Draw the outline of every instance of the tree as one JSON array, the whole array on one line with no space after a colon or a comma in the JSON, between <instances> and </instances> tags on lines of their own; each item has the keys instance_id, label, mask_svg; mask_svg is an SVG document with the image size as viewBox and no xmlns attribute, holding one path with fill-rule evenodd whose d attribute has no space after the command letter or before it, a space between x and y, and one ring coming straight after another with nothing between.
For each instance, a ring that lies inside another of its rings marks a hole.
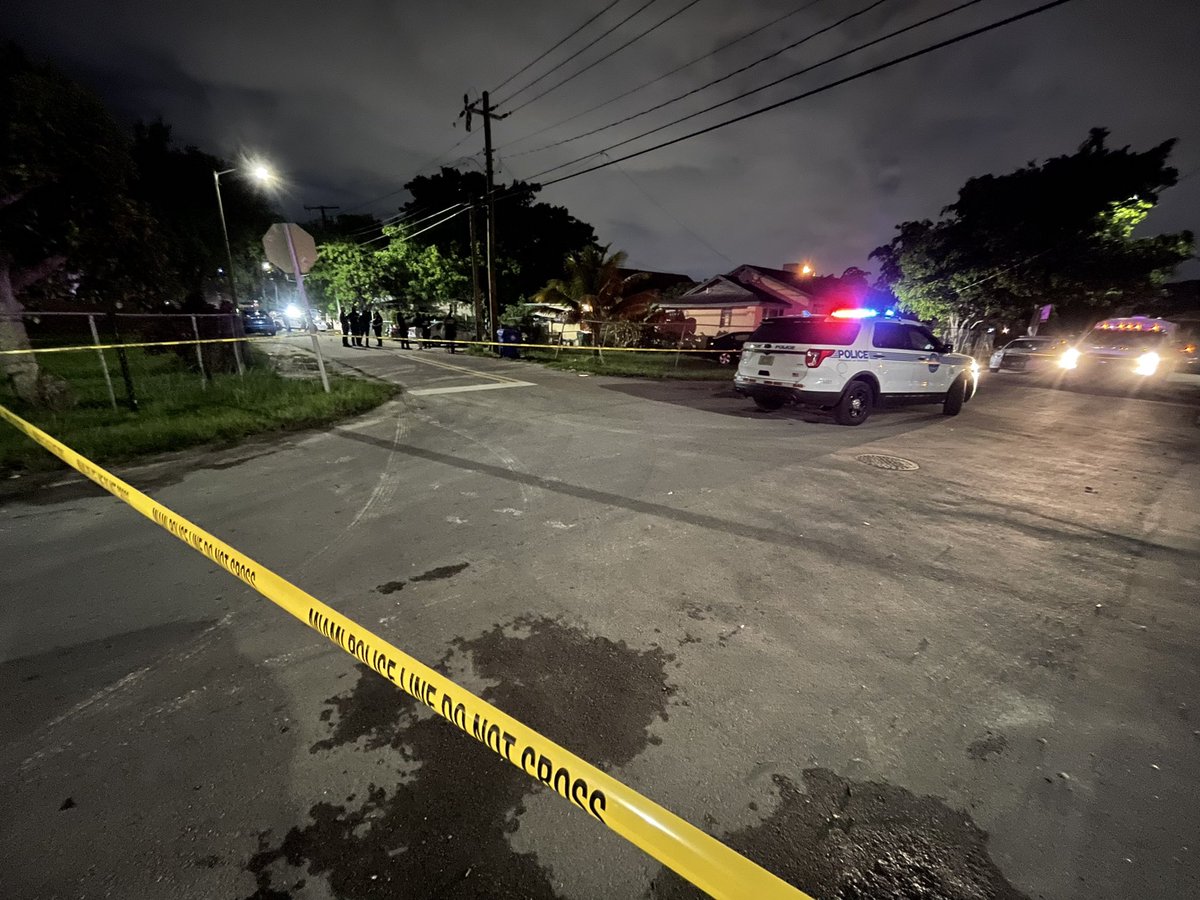
<instances>
[{"instance_id":1,"label":"tree","mask_svg":"<svg viewBox=\"0 0 1200 900\"><path fill-rule=\"evenodd\" d=\"M896 238L870 255L881 263L881 283L893 289L905 308L926 319L939 319L955 343L961 343L972 320L1003 314L1016 316L1047 302L1066 309L1151 299L1170 272L1191 254L1191 232L1134 238L1133 233L1155 206L1162 191L1177 182L1177 171L1166 164L1175 142L1170 140L1143 152L1107 148L1105 129L1094 129L1075 153L1029 164L1009 174L973 177L960 189L957 202L945 208L940 219L900 223Z\"/></svg>"},{"instance_id":2,"label":"tree","mask_svg":"<svg viewBox=\"0 0 1200 900\"><path fill-rule=\"evenodd\" d=\"M566 257L596 243L594 228L574 217L565 208L534 201L541 188L536 184L515 181L496 186L497 242L496 252L498 293L501 307L520 302L538 291L548 280L560 274ZM413 197L402 209L407 213L429 216L459 203L480 203L477 252L482 261L484 232L482 206L486 193L486 179L482 173L461 171L444 167L437 175L417 177L404 186ZM469 223L465 214L439 224L439 216L414 226L414 231L426 230L412 239L422 245L436 245L446 257L461 262L461 274L468 279L470 254Z\"/></svg>"},{"instance_id":3,"label":"tree","mask_svg":"<svg viewBox=\"0 0 1200 900\"><path fill-rule=\"evenodd\" d=\"M33 290L68 295L80 302L146 300L165 265L165 255L150 215L131 197L130 186L134 171L127 141L97 97L49 65L32 63L15 45L0 45L0 349L28 349L29 345L21 315ZM42 374L32 354L0 355L0 366L19 397L33 403L53 403L65 401L65 388Z\"/></svg>"},{"instance_id":4,"label":"tree","mask_svg":"<svg viewBox=\"0 0 1200 900\"><path fill-rule=\"evenodd\" d=\"M398 301L427 312L469 299L469 284L462 261L434 246L421 246L408 239L403 226L383 226L388 241L381 246L342 241L321 244L317 262L309 276L330 299L344 306L385 301Z\"/></svg>"},{"instance_id":5,"label":"tree","mask_svg":"<svg viewBox=\"0 0 1200 900\"><path fill-rule=\"evenodd\" d=\"M565 264L565 278L552 278L533 298L536 302L564 306L569 309L571 320L611 321L644 318L656 296L653 292L632 290L647 277L642 273L625 276L621 274L627 255L623 250L609 255L610 244L602 247L590 245L567 257Z\"/></svg>"},{"instance_id":6,"label":"tree","mask_svg":"<svg viewBox=\"0 0 1200 900\"><path fill-rule=\"evenodd\" d=\"M343 307L348 307L377 299L384 292L387 275L375 251L368 246L344 240L321 244L316 262L307 277L308 281L318 286L329 300Z\"/></svg>"}]
</instances>

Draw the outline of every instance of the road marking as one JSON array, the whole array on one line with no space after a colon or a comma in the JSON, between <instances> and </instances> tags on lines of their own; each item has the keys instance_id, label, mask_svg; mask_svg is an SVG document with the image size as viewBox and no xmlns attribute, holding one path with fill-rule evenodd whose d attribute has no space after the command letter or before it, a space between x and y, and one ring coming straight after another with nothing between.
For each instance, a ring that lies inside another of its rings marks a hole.
<instances>
[{"instance_id":1,"label":"road marking","mask_svg":"<svg viewBox=\"0 0 1200 900\"><path fill-rule=\"evenodd\" d=\"M492 383L409 390L408 394L414 396L425 396L509 388L528 386L537 386L533 383L513 380L500 383Z\"/></svg>"},{"instance_id":2,"label":"road marking","mask_svg":"<svg viewBox=\"0 0 1200 900\"><path fill-rule=\"evenodd\" d=\"M505 376L499 375L483 370L475 370L425 358L414 353L402 354L395 354L403 359L415 361L440 368L477 377L484 377L495 381L524 385L531 384Z\"/></svg>"}]
</instances>

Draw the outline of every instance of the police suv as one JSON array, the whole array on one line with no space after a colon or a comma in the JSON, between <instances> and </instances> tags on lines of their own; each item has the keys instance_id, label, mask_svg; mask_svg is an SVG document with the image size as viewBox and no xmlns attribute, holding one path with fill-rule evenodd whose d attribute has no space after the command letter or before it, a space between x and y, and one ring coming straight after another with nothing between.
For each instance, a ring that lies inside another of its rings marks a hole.
<instances>
[{"instance_id":1,"label":"police suv","mask_svg":"<svg viewBox=\"0 0 1200 900\"><path fill-rule=\"evenodd\" d=\"M979 366L971 357L955 353L919 322L878 315L874 310L846 308L824 316L790 316L765 319L745 344L735 380L735 391L752 398L761 410L775 410L787 403L831 409L840 425L858 425L865 421L876 406L903 403L942 403L944 415L956 415L977 390Z\"/></svg>"}]
</instances>

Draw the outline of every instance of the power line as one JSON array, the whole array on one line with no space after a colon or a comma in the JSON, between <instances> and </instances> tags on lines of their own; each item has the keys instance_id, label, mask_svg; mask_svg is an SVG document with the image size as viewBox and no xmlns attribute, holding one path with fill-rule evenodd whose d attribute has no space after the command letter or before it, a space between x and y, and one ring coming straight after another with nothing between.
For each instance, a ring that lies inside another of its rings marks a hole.
<instances>
[{"instance_id":1,"label":"power line","mask_svg":"<svg viewBox=\"0 0 1200 900\"><path fill-rule=\"evenodd\" d=\"M772 27L793 16L825 0L807 0L809 1L776 18L720 46L644 83L556 123L543 128L510 142L510 147L568 123L646 88L679 72L767 29Z\"/></svg>"},{"instance_id":2,"label":"power line","mask_svg":"<svg viewBox=\"0 0 1200 900\"><path fill-rule=\"evenodd\" d=\"M658 0L648 0L632 13L620 21L576 52L575 56L578 56L602 40L618 28L639 14ZM522 87L496 103L496 107L506 103L533 86L566 64L570 60L564 60Z\"/></svg>"},{"instance_id":3,"label":"power line","mask_svg":"<svg viewBox=\"0 0 1200 900\"><path fill-rule=\"evenodd\" d=\"M576 141L649 114L730 79L839 27L850 21L875 9L888 0L876 0L868 5L852 13L781 48L763 56L726 74L674 97L617 120L570 137L522 152L516 155L532 154Z\"/></svg>"},{"instance_id":4,"label":"power line","mask_svg":"<svg viewBox=\"0 0 1200 900\"><path fill-rule=\"evenodd\" d=\"M620 52L639 40L645 37L700 2L700 0L690 0L685 5L625 42L613 50L558 82L515 108L513 112L518 111L538 100Z\"/></svg>"},{"instance_id":5,"label":"power line","mask_svg":"<svg viewBox=\"0 0 1200 900\"><path fill-rule=\"evenodd\" d=\"M841 59L962 10L984 0L965 0L961 4L839 53L768 83L646 131L569 162L542 171L530 177L536 178L580 162L697 117L773 87ZM875 6L886 0L876 0Z\"/></svg>"},{"instance_id":6,"label":"power line","mask_svg":"<svg viewBox=\"0 0 1200 900\"><path fill-rule=\"evenodd\" d=\"M436 222L418 231L401 235L392 235L384 234L366 241L358 242L361 247L376 241L393 237L400 237L404 240L408 240L439 226L466 212L470 207L466 204L457 204L453 206L411 224L415 225L446 212L456 206L461 208Z\"/></svg>"},{"instance_id":7,"label":"power line","mask_svg":"<svg viewBox=\"0 0 1200 900\"><path fill-rule=\"evenodd\" d=\"M610 3L544 52L492 89L491 93L496 93L507 84L543 59L586 28L622 0L611 0Z\"/></svg>"},{"instance_id":8,"label":"power line","mask_svg":"<svg viewBox=\"0 0 1200 900\"><path fill-rule=\"evenodd\" d=\"M406 217L400 217L396 221L379 223L378 229L390 226L395 227L403 226L410 227L417 225L436 217L466 205L462 203L456 203L446 208L410 222L401 221ZM366 241L359 242L361 246L382 239L388 235L382 234ZM419 213L412 213L406 218L410 218ZM370 231L377 230L373 227Z\"/></svg>"},{"instance_id":9,"label":"power line","mask_svg":"<svg viewBox=\"0 0 1200 900\"><path fill-rule=\"evenodd\" d=\"M546 187L694 138L749 119L813 96L969 39L1045 12L1071 1L1069 0L1052 0L1039 6L988 24L892 59L777 102L655 145L561 177L542 183L541 187Z\"/></svg>"},{"instance_id":10,"label":"power line","mask_svg":"<svg viewBox=\"0 0 1200 900\"><path fill-rule=\"evenodd\" d=\"M424 216L428 218L441 214L455 208L460 204L455 204L443 210L430 214L427 207L406 212L402 210L398 213L380 220L376 224L351 233L347 236L355 237L376 231L387 225L398 225L417 216Z\"/></svg>"}]
</instances>

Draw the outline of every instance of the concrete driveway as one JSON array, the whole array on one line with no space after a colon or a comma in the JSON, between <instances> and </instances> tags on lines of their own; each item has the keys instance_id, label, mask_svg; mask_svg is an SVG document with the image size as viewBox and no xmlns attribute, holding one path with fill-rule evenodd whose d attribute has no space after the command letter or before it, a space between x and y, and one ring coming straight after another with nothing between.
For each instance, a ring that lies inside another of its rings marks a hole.
<instances>
[{"instance_id":1,"label":"concrete driveway","mask_svg":"<svg viewBox=\"0 0 1200 900\"><path fill-rule=\"evenodd\" d=\"M249 443L235 450L182 454L122 470L126 479L421 659L818 897L1200 897L1195 810L1200 791L1200 426L1196 388L1181 384L1152 399L1049 389L1012 377L992 377L957 419L920 406L846 429L805 413L762 414L721 384L606 379L436 351L346 350L327 340L333 359L406 385L400 400L330 430ZM0 883L8 897L214 898L677 897L695 893L636 849L426 711L148 521L76 477L6 486L1 501L0 677L6 724L0 736Z\"/></svg>"}]
</instances>

